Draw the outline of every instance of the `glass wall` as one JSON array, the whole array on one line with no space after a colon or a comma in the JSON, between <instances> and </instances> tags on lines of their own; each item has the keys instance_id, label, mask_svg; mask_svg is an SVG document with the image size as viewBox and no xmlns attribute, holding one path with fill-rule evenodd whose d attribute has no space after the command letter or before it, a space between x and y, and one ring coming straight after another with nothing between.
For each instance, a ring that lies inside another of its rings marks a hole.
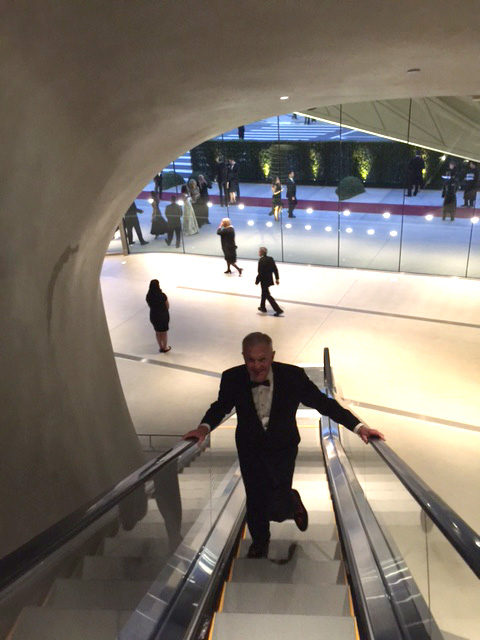
<instances>
[{"instance_id":1,"label":"glass wall","mask_svg":"<svg viewBox=\"0 0 480 640\"><path fill-rule=\"evenodd\" d=\"M477 224L476 193L479 179L477 164L468 158L432 150L418 145L422 105L413 100L398 101L398 112L389 114L389 135L369 132L358 127L349 105L328 106L328 118L291 113L240 126L187 151L152 179L135 201L136 210L124 219L131 252L161 251L223 256L218 229L222 219L229 218L234 229L238 259L257 259L259 246L266 246L275 260L297 263L480 278L480 229Z\"/></svg>"}]
</instances>

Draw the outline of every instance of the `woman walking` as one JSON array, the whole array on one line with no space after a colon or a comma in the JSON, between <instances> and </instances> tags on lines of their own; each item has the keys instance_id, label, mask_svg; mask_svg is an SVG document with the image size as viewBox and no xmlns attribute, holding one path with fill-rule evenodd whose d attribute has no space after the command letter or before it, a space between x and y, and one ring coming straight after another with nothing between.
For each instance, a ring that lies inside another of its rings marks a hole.
<instances>
[{"instance_id":1,"label":"woman walking","mask_svg":"<svg viewBox=\"0 0 480 640\"><path fill-rule=\"evenodd\" d=\"M283 190L279 177L276 177L273 182L271 186L272 194L272 210L269 215L274 215L275 221L279 221L279 216L282 210L281 194Z\"/></svg>"},{"instance_id":2,"label":"woman walking","mask_svg":"<svg viewBox=\"0 0 480 640\"><path fill-rule=\"evenodd\" d=\"M150 309L150 321L154 328L159 348L159 353L166 353L172 349L168 344L168 339L167 335L169 327L169 303L167 297L160 288L158 279L155 279L150 282L149 290L146 297L147 303Z\"/></svg>"},{"instance_id":3,"label":"woman walking","mask_svg":"<svg viewBox=\"0 0 480 640\"><path fill-rule=\"evenodd\" d=\"M150 234L155 236L157 240L159 236L167 233L167 224L166 220L162 217L161 212L159 206L159 198L158 194L154 191L150 192L150 197L149 201L152 206L152 212L151 227Z\"/></svg>"},{"instance_id":4,"label":"woman walking","mask_svg":"<svg viewBox=\"0 0 480 640\"><path fill-rule=\"evenodd\" d=\"M235 242L235 232L233 227L229 218L223 218L217 230L217 234L220 235L222 249L227 265L226 274L231 274L232 272L230 268L232 266L237 270L240 276L242 275L243 269L238 267L236 263L237 258L236 251L237 248Z\"/></svg>"}]
</instances>

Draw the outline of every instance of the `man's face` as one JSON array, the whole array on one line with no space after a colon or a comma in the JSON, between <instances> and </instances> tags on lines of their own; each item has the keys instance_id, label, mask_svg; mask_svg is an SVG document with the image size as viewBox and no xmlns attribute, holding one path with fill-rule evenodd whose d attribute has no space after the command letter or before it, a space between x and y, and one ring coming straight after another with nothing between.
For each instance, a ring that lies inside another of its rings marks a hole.
<instances>
[{"instance_id":1,"label":"man's face","mask_svg":"<svg viewBox=\"0 0 480 640\"><path fill-rule=\"evenodd\" d=\"M263 382L267 377L273 361L275 352L270 347L265 344L258 344L258 345L247 347L243 353L244 360L251 380L255 382Z\"/></svg>"}]
</instances>

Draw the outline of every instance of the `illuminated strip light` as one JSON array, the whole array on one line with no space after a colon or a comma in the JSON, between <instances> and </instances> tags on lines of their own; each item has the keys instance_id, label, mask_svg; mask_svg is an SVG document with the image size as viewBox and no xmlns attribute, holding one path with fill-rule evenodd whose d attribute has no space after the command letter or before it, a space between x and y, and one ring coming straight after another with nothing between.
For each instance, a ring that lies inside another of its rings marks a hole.
<instances>
[{"instance_id":1,"label":"illuminated strip light","mask_svg":"<svg viewBox=\"0 0 480 640\"><path fill-rule=\"evenodd\" d=\"M419 147L437 152L441 154L446 154L452 155L452 152L421 144L415 143L399 138L375 132L345 124L322 118L310 114L306 114L302 112L294 112L295 114L330 124L335 124L339 127L343 127L386 139L403 143L413 147ZM474 162L479 162L480 160L466 156L454 153L455 157L473 161Z\"/></svg>"}]
</instances>

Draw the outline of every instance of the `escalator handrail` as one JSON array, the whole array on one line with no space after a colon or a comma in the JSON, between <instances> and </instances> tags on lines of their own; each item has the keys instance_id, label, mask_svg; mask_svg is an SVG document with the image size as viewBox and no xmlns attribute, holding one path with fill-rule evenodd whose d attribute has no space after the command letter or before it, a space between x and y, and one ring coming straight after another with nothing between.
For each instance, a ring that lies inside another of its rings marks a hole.
<instances>
[{"instance_id":1,"label":"escalator handrail","mask_svg":"<svg viewBox=\"0 0 480 640\"><path fill-rule=\"evenodd\" d=\"M480 535L476 532L436 493L383 441L376 439L372 439L371 444L376 451L408 491L451 544L474 573L480 579ZM334 396L333 376L331 370L328 348L324 348L324 363L325 379L327 380L327 367L330 372L331 386L326 385L330 395Z\"/></svg>"},{"instance_id":2,"label":"escalator handrail","mask_svg":"<svg viewBox=\"0 0 480 640\"><path fill-rule=\"evenodd\" d=\"M197 449L197 443L193 440L179 442L173 447L147 463L113 486L68 515L1 559L0 560L0 592L9 587L28 572L44 561L64 545L121 502L124 498L137 489L168 464L183 457L193 449Z\"/></svg>"},{"instance_id":3,"label":"escalator handrail","mask_svg":"<svg viewBox=\"0 0 480 640\"><path fill-rule=\"evenodd\" d=\"M371 444L379 455L398 478L403 485L456 550L479 579L480 577L480 536L435 492L382 440L372 440Z\"/></svg>"}]
</instances>

